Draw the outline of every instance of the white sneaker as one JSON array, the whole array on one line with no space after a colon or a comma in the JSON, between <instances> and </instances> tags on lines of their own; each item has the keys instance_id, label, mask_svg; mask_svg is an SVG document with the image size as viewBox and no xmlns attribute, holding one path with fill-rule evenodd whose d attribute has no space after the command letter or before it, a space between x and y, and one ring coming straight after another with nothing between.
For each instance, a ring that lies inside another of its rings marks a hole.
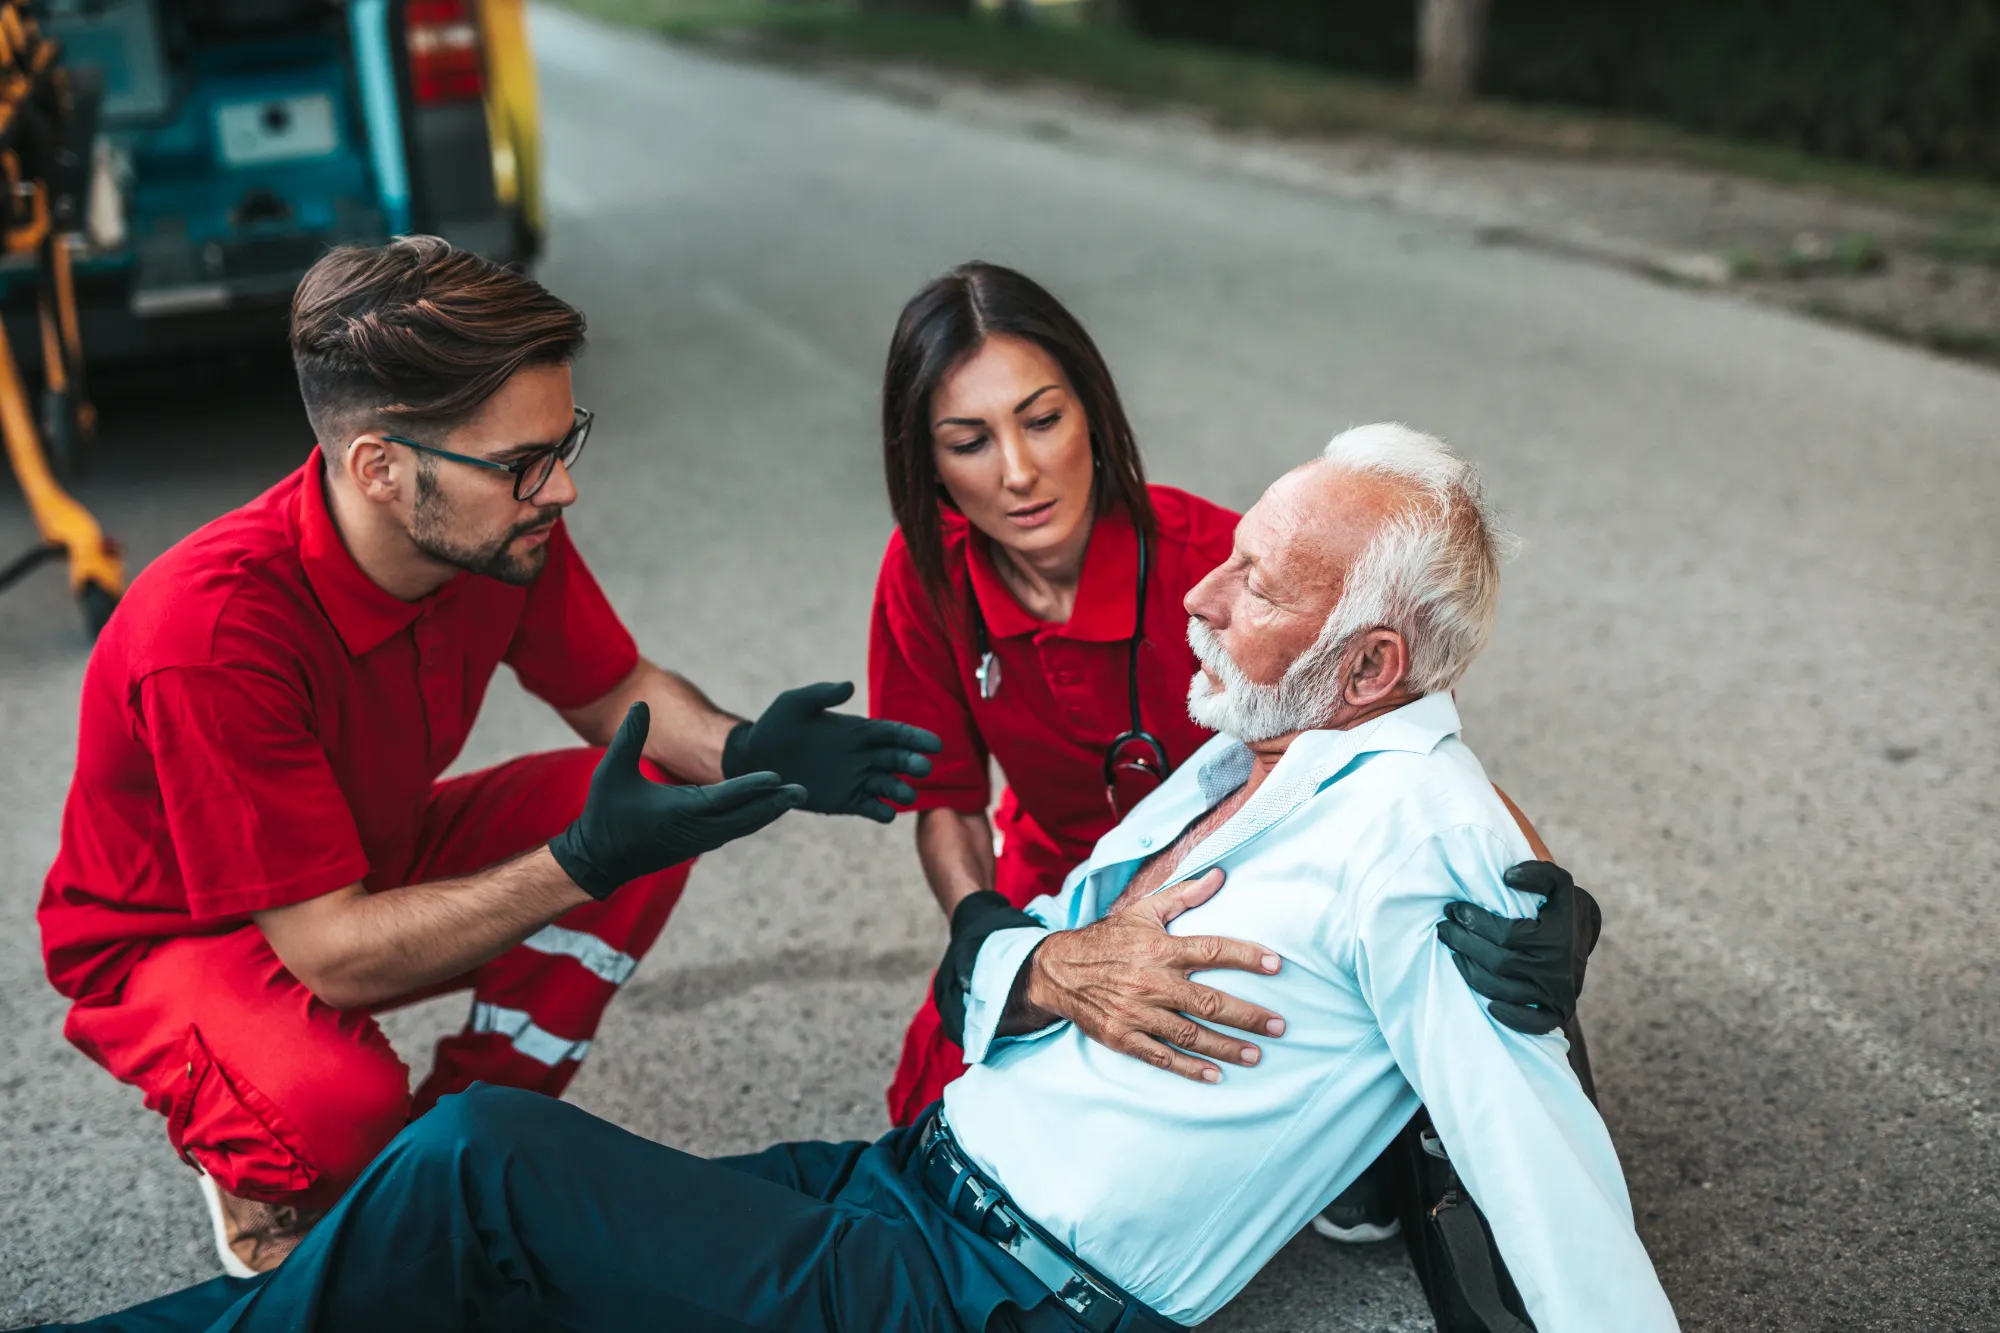
<instances>
[{"instance_id":1,"label":"white sneaker","mask_svg":"<svg viewBox=\"0 0 2000 1333\"><path fill-rule=\"evenodd\" d=\"M273 1269L283 1262L307 1235L323 1214L305 1213L290 1205L274 1205L231 1195L222 1191L205 1171L198 1176L211 1221L218 1257L227 1276L244 1279Z\"/></svg>"},{"instance_id":2,"label":"white sneaker","mask_svg":"<svg viewBox=\"0 0 2000 1333\"><path fill-rule=\"evenodd\" d=\"M1390 1177L1379 1161L1367 1169L1336 1198L1311 1219L1311 1227L1320 1236L1339 1243L1360 1245L1381 1242L1400 1234L1400 1222L1388 1184Z\"/></svg>"},{"instance_id":3,"label":"white sneaker","mask_svg":"<svg viewBox=\"0 0 2000 1333\"><path fill-rule=\"evenodd\" d=\"M1345 1244L1370 1244L1390 1239L1400 1234L1400 1221L1393 1218L1384 1223L1362 1221L1351 1225L1343 1225L1330 1219L1323 1213L1313 1216L1310 1224L1313 1231L1326 1239Z\"/></svg>"},{"instance_id":4,"label":"white sneaker","mask_svg":"<svg viewBox=\"0 0 2000 1333\"><path fill-rule=\"evenodd\" d=\"M219 1189L207 1173L198 1170L198 1178L211 1223L213 1238L217 1254L226 1275L233 1278L249 1278L257 1275L230 1247L231 1224L225 1213Z\"/></svg>"}]
</instances>

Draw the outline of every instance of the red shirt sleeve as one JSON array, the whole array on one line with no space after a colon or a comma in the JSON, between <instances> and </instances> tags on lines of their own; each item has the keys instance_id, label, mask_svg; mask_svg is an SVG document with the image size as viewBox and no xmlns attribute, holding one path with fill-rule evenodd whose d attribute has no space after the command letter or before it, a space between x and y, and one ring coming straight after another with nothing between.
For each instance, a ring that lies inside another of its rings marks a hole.
<instances>
[{"instance_id":1,"label":"red shirt sleeve","mask_svg":"<svg viewBox=\"0 0 2000 1333\"><path fill-rule=\"evenodd\" d=\"M198 920L241 915L304 901L363 880L369 867L350 808L311 724L306 703L298 688L266 672L236 667L188 666L152 673L139 686L139 725L149 748L191 918Z\"/></svg>"},{"instance_id":2,"label":"red shirt sleeve","mask_svg":"<svg viewBox=\"0 0 2000 1333\"><path fill-rule=\"evenodd\" d=\"M628 676L639 660L637 646L572 543L564 523L558 521L548 543L549 557L542 573L531 586L516 631L504 658L528 691L558 710L574 709L601 699Z\"/></svg>"},{"instance_id":3,"label":"red shirt sleeve","mask_svg":"<svg viewBox=\"0 0 2000 1333\"><path fill-rule=\"evenodd\" d=\"M991 800L987 749L972 717L953 650L918 580L899 535L892 538L878 578L871 625L869 656L869 704L871 716L920 726L938 734L943 744L928 778L911 780L918 795L912 810L944 809L983 814Z\"/></svg>"}]
</instances>

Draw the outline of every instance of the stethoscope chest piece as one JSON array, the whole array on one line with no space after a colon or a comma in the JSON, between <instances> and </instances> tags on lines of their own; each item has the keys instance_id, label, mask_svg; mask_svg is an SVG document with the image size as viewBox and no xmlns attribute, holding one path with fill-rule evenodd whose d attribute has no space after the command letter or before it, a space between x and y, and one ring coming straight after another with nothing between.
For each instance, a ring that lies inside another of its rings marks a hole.
<instances>
[{"instance_id":1,"label":"stethoscope chest piece","mask_svg":"<svg viewBox=\"0 0 2000 1333\"><path fill-rule=\"evenodd\" d=\"M985 700L991 700L998 694L1002 681L1001 665L995 654L991 650L982 652L975 674L980 697Z\"/></svg>"},{"instance_id":2,"label":"stethoscope chest piece","mask_svg":"<svg viewBox=\"0 0 2000 1333\"><path fill-rule=\"evenodd\" d=\"M1172 767L1164 743L1143 727L1139 683L1139 656L1144 637L1145 603L1150 571L1150 541L1143 532L1138 536L1138 558L1133 631L1127 645L1126 663L1129 729L1115 738L1104 753L1103 777L1113 818L1122 819L1137 802L1164 782ZM980 699L988 702L997 696L1002 683L1001 665L994 651L974 593L968 607L977 661L973 674Z\"/></svg>"}]
</instances>

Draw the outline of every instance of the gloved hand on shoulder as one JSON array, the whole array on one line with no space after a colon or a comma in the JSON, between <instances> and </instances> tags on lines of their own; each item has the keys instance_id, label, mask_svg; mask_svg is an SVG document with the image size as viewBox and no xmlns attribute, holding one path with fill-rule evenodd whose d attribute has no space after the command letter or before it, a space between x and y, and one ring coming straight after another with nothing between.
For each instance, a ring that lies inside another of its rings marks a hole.
<instances>
[{"instance_id":1,"label":"gloved hand on shoulder","mask_svg":"<svg viewBox=\"0 0 2000 1333\"><path fill-rule=\"evenodd\" d=\"M1602 918L1598 904L1563 868L1550 862L1532 861L1512 865L1502 877L1510 887L1545 898L1534 919L1505 918L1465 901L1450 902L1436 930L1468 985L1489 1000L1489 1012L1504 1025L1536 1036L1564 1025L1574 1016L1588 958L1601 934Z\"/></svg>"}]
</instances>

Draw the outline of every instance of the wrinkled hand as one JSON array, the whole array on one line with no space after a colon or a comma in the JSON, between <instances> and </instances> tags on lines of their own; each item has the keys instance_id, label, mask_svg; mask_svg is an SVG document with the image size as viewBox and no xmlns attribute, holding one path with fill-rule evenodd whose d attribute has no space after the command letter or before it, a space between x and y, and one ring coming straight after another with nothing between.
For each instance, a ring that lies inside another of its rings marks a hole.
<instances>
[{"instance_id":1,"label":"wrinkled hand","mask_svg":"<svg viewBox=\"0 0 2000 1333\"><path fill-rule=\"evenodd\" d=\"M897 722L827 712L853 696L852 682L812 684L781 693L755 722L740 723L726 738L721 762L725 778L765 769L806 790L804 809L823 814L857 814L886 824L895 818L891 802L907 805L915 800L915 792L899 775L924 777L932 770L926 755L941 750L940 738L927 730Z\"/></svg>"},{"instance_id":2,"label":"wrinkled hand","mask_svg":"<svg viewBox=\"0 0 2000 1333\"><path fill-rule=\"evenodd\" d=\"M1195 1081L1219 1082L1221 1070L1187 1051L1237 1065L1254 1065L1261 1056L1259 1047L1211 1029L1206 1023L1274 1037L1284 1033L1284 1021L1277 1014L1189 979L1192 972L1225 967L1271 975L1279 970L1279 956L1259 945L1215 936L1173 936L1164 929L1174 918L1208 900L1221 887L1224 872L1219 869L1140 899L1088 926L1051 935L1036 948L1023 972L1025 983L1017 987L1027 1032L1060 1018L1073 1022L1086 1036L1107 1047Z\"/></svg>"},{"instance_id":3,"label":"wrinkled hand","mask_svg":"<svg viewBox=\"0 0 2000 1333\"><path fill-rule=\"evenodd\" d=\"M1468 985L1489 1000L1489 1012L1504 1025L1536 1036L1566 1024L1574 1015L1587 960L1601 933L1601 910L1588 892L1576 886L1568 872L1551 862L1529 861L1510 867L1502 878L1511 887L1546 899L1533 920L1502 917L1463 900L1450 903L1436 930Z\"/></svg>"},{"instance_id":4,"label":"wrinkled hand","mask_svg":"<svg viewBox=\"0 0 2000 1333\"><path fill-rule=\"evenodd\" d=\"M641 774L638 766L649 729L649 707L642 702L632 705L592 777L582 813L548 845L560 868L585 891L601 901L624 883L690 859L758 830L804 802L807 793L771 772L754 773L707 787L656 784Z\"/></svg>"}]
</instances>

